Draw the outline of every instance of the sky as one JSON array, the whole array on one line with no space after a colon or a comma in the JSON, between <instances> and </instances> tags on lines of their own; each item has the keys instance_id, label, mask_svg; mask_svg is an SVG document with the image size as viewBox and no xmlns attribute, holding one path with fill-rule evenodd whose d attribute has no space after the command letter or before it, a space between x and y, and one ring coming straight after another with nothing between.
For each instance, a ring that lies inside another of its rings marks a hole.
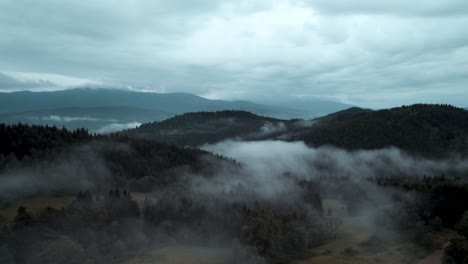
<instances>
[{"instance_id":1,"label":"sky","mask_svg":"<svg viewBox=\"0 0 468 264\"><path fill-rule=\"evenodd\" d=\"M204 0L119 0L82 0L78 1L48 0L0 0L0 91L34 90L57 90L81 87L119 88L141 91L168 92L189 92L212 99L236 100L241 99L263 102L322 99L375 108L380 108L421 102L453 104L468 107L468 1L464 0L314 0L231 0L220 1Z\"/></svg>"}]
</instances>

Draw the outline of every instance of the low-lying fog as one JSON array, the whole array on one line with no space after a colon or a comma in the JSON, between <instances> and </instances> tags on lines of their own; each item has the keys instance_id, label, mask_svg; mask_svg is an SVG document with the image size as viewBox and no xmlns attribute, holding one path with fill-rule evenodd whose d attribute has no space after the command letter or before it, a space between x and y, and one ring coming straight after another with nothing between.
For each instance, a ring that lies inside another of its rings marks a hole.
<instances>
[{"instance_id":1,"label":"low-lying fog","mask_svg":"<svg viewBox=\"0 0 468 264\"><path fill-rule=\"evenodd\" d=\"M441 160L432 160L412 156L396 148L350 151L330 147L310 148L302 142L260 141L247 142L241 141L226 141L215 144L202 146L205 150L234 159L242 164L238 166L230 162L207 158L208 161L214 163L214 172L208 175L186 171L183 167L178 171L180 179L176 182L165 186L155 185L152 192L146 194L155 203L153 209L160 213L160 206L172 206L173 213L176 220L166 220L165 224L176 230L177 238L168 239L167 236L155 236L140 232L142 245L166 245L189 238L191 242L207 243L210 239L226 241L224 245L239 244L240 239L228 232L223 235L216 233L215 237L206 237L204 232L219 224L219 220L229 214L224 211L227 205L234 203L243 203L252 208L266 208L282 213L299 212L303 215L301 228L307 231L297 233L304 235L302 239L310 245L323 242L325 238L319 241L306 237L304 232L312 233L315 227L309 230L308 226L318 226L322 228L332 223L330 219L321 218L317 212L316 200L334 199L340 203L343 211L357 193L365 212L364 217L372 217L357 225L376 231L376 226L371 224L378 205L389 205L396 190L385 190L365 180L370 177L385 176L439 176L443 174L458 174L468 172L468 160L458 157L454 157ZM117 187L110 172L99 155L99 147L80 146L53 162L6 171L0 177L0 190L1 198L18 198L39 193L56 192L62 190L77 192L84 189L104 189ZM200 205L203 216L198 230L179 218L180 202L185 199L193 201L193 205ZM319 181L310 183L315 180L340 177L347 178L348 182ZM118 151L132 151L123 145ZM319 189L312 188L319 182ZM159 175L147 175L155 179ZM305 186L300 180L306 180Z\"/></svg>"},{"instance_id":2,"label":"low-lying fog","mask_svg":"<svg viewBox=\"0 0 468 264\"><path fill-rule=\"evenodd\" d=\"M238 141L225 141L216 144L202 146L203 149L229 157L233 158L245 164L247 169L254 175L263 176L273 175L277 173L289 172L304 178L327 176L348 176L358 179L374 176L394 176L410 175L421 176L425 175L432 176L449 171L459 172L468 171L468 160L458 157L454 157L442 160L433 160L412 156L396 148L389 148L374 150L368 150L348 151L332 147L311 148L302 142L268 141L254 141L250 142Z\"/></svg>"}]
</instances>

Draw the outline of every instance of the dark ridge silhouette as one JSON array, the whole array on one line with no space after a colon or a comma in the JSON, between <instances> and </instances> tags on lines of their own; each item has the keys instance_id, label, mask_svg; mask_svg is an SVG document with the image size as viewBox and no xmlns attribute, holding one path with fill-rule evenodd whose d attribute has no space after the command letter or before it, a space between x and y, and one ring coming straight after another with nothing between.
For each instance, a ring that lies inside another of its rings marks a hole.
<instances>
[{"instance_id":1,"label":"dark ridge silhouette","mask_svg":"<svg viewBox=\"0 0 468 264\"><path fill-rule=\"evenodd\" d=\"M359 115L363 113L368 113L373 111L374 110L360 108L358 107L352 107L347 109L333 113L330 114L323 117L318 118L315 120L319 120L322 122L331 122L341 120L346 120L352 118Z\"/></svg>"},{"instance_id":2,"label":"dark ridge silhouette","mask_svg":"<svg viewBox=\"0 0 468 264\"><path fill-rule=\"evenodd\" d=\"M226 111L186 113L163 121L144 124L135 129L129 130L123 133L133 137L150 139L182 146L190 145L195 146L207 143L213 143L232 138L253 139L260 139L266 136L270 136L277 135L286 131L287 126L293 124L293 120L288 121L267 117L260 116L244 111L238 111L228 110Z\"/></svg>"},{"instance_id":3,"label":"dark ridge silhouette","mask_svg":"<svg viewBox=\"0 0 468 264\"><path fill-rule=\"evenodd\" d=\"M468 154L468 112L462 109L448 105L418 104L414 105L374 111L355 107L312 120L309 125L300 125L301 120L283 120L259 116L243 111L200 112L183 114L164 121L144 124L140 127L123 133L132 137L143 138L184 146L188 145L196 146L208 143L214 143L228 139L254 140L265 139L285 139L291 141L303 141L309 145L316 147L330 145L349 150L368 149L377 149L389 147L396 147L417 155L440 157L453 153Z\"/></svg>"},{"instance_id":4,"label":"dark ridge silhouette","mask_svg":"<svg viewBox=\"0 0 468 264\"><path fill-rule=\"evenodd\" d=\"M323 118L317 119L317 123L312 127L295 134L290 140L302 140L312 146L330 145L351 150L364 149L378 149L392 146L403 149L412 153L430 156L440 156L452 153L468 153L468 112L460 108L448 105L417 104L389 109L373 111L354 108L329 115Z\"/></svg>"}]
</instances>

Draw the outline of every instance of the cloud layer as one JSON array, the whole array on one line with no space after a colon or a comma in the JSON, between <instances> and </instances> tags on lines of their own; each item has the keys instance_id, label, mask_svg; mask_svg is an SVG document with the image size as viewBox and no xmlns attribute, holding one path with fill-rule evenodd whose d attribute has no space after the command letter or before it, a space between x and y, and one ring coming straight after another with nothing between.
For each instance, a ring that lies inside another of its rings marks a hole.
<instances>
[{"instance_id":1,"label":"cloud layer","mask_svg":"<svg viewBox=\"0 0 468 264\"><path fill-rule=\"evenodd\" d=\"M468 35L464 34L468 24L468 2L461 0L436 1L364 0L336 1L325 0L255 1L150 1L92 1L88 0L76 2L45 0L40 2L0 0L0 29L3 35L0 39L0 71L12 73L0 76L0 90L5 91L25 89L56 89L73 86L70 80L83 80L79 84L119 85L162 92L185 91L212 98L274 101L278 98L322 98L371 107L382 107L419 102L434 102L467 105ZM12 75L17 72L34 73L28 82L14 82L20 77ZM68 82L49 76L73 76ZM39 79L36 73L43 73Z\"/></svg>"}]
</instances>

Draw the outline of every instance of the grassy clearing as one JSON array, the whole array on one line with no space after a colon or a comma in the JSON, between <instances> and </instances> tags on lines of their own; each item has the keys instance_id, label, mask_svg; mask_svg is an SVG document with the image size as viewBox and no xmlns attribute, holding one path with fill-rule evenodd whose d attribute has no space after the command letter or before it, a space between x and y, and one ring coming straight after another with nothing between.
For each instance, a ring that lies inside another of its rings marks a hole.
<instances>
[{"instance_id":1,"label":"grassy clearing","mask_svg":"<svg viewBox=\"0 0 468 264\"><path fill-rule=\"evenodd\" d=\"M181 264L196 264L200 263L209 264L226 263L229 250L225 248L197 247L193 246L174 246L172 247L165 247L155 250L147 252L141 255L135 256L128 260L121 262L121 264L151 264L155 263L162 264L172 264L176 263Z\"/></svg>"},{"instance_id":2,"label":"grassy clearing","mask_svg":"<svg viewBox=\"0 0 468 264\"><path fill-rule=\"evenodd\" d=\"M0 209L0 219L8 221L12 221L16 215L18 207L22 206L26 207L28 211L33 213L39 210L47 207L51 207L57 209L63 208L69 206L76 197L72 195L62 196L44 196L38 196L27 198L17 200L13 202L8 206L4 208ZM146 193L140 193L136 192L131 195L141 208L147 195Z\"/></svg>"},{"instance_id":3,"label":"grassy clearing","mask_svg":"<svg viewBox=\"0 0 468 264\"><path fill-rule=\"evenodd\" d=\"M59 197L49 196L38 196L29 198L19 199L15 201L9 206L5 208L0 209L0 215L8 221L12 221L16 215L18 207L22 206L26 207L29 212L35 212L46 207L50 207L58 209L65 207L71 204L71 203L75 198L75 196L63 196Z\"/></svg>"},{"instance_id":4,"label":"grassy clearing","mask_svg":"<svg viewBox=\"0 0 468 264\"><path fill-rule=\"evenodd\" d=\"M136 201L140 208L140 210L143 206L145 199L149 194L150 193L136 192L132 192L131 195L133 199L134 200Z\"/></svg>"},{"instance_id":5,"label":"grassy clearing","mask_svg":"<svg viewBox=\"0 0 468 264\"><path fill-rule=\"evenodd\" d=\"M355 243L350 242L343 244L336 243L324 245L322 248L327 248L322 251L314 250L313 255L309 258L295 262L295 264L307 264L311 263L328 264L369 264L373 263L388 264L392 264L397 263L406 264L414 263L423 258L427 255L426 251L417 246L412 243L405 243L395 246L386 247L378 250L365 248L356 241Z\"/></svg>"}]
</instances>

